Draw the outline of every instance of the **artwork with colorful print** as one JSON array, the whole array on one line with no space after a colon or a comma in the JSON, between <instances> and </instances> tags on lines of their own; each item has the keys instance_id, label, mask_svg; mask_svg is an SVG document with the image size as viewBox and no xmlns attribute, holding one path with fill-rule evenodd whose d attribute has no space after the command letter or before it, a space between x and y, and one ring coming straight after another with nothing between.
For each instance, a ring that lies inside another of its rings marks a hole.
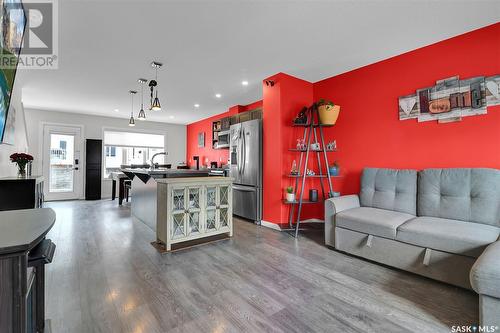
<instances>
[{"instance_id":1,"label":"artwork with colorful print","mask_svg":"<svg viewBox=\"0 0 500 333\"><path fill-rule=\"evenodd\" d=\"M415 94L407 95L399 97L399 120L415 119L419 122L432 121L436 120L441 123L462 120L463 117L487 114L487 106L500 105L500 75L486 77L480 76L462 80L457 76L436 81L436 85L431 87L417 89Z\"/></svg>"}]
</instances>

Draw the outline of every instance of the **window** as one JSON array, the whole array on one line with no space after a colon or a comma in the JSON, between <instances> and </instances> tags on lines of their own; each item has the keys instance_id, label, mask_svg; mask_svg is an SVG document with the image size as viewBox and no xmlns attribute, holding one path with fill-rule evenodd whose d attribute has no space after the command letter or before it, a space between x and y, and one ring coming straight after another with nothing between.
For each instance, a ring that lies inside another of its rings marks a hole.
<instances>
[{"instance_id":1,"label":"window","mask_svg":"<svg viewBox=\"0 0 500 333\"><path fill-rule=\"evenodd\" d=\"M143 165L149 167L151 159L155 153L164 152L165 140L163 135L132 132L104 131L104 177L109 178L111 172L118 171L123 167L129 167L133 165ZM166 160L164 155L155 157L154 163L165 164Z\"/></svg>"},{"instance_id":2,"label":"window","mask_svg":"<svg viewBox=\"0 0 500 333\"><path fill-rule=\"evenodd\" d=\"M116 157L116 147L112 146L105 146L106 152L106 157Z\"/></svg>"}]
</instances>

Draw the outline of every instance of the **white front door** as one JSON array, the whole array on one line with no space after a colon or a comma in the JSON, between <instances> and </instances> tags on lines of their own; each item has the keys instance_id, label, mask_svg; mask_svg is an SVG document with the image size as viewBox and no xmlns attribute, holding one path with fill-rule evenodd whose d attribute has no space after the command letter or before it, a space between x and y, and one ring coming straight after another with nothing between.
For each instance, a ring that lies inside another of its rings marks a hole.
<instances>
[{"instance_id":1,"label":"white front door","mask_svg":"<svg viewBox=\"0 0 500 333\"><path fill-rule=\"evenodd\" d=\"M80 127L53 125L44 125L43 130L43 173L45 180L44 193L45 191L45 199L49 201L54 200L64 200L79 199L82 195L83 172L82 157L83 145Z\"/></svg>"}]
</instances>

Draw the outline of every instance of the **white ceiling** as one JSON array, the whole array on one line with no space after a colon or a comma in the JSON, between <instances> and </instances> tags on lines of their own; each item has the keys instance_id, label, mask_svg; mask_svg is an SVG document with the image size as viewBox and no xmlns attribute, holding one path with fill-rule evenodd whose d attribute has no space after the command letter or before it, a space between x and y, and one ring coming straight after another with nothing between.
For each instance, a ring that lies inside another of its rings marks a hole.
<instances>
[{"instance_id":1,"label":"white ceiling","mask_svg":"<svg viewBox=\"0 0 500 333\"><path fill-rule=\"evenodd\" d=\"M59 70L20 70L17 77L23 88L24 107L128 118L130 113L130 98L127 90L138 89L137 78L142 77L150 78L155 74L149 65L152 60L159 60L165 64L159 75L159 89L163 110L148 116L150 120L186 124L227 110L229 106L248 103L261 99L262 91L261 80L278 72L284 72L313 82L499 21L500 15L500 2L475 0L465 1L406 1L401 0L371 1L200 1L110 1L91 1L59 0ZM241 85L242 80L249 80L247 88ZM214 97L215 93L223 94L221 100ZM192 107L196 103L200 104L199 110ZM139 108L136 97L135 114Z\"/></svg>"}]
</instances>

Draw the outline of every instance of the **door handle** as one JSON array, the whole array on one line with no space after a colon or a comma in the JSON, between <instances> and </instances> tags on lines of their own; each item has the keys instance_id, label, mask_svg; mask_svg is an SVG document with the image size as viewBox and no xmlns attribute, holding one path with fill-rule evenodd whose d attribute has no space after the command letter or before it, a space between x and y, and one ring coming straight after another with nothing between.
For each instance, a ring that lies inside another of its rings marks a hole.
<instances>
[{"instance_id":1,"label":"door handle","mask_svg":"<svg viewBox=\"0 0 500 333\"><path fill-rule=\"evenodd\" d=\"M79 170L79 168L78 167L74 167L73 170Z\"/></svg>"},{"instance_id":2,"label":"door handle","mask_svg":"<svg viewBox=\"0 0 500 333\"><path fill-rule=\"evenodd\" d=\"M245 192L256 192L256 189L255 188L251 188L235 185L233 185L232 188L234 190Z\"/></svg>"}]
</instances>

